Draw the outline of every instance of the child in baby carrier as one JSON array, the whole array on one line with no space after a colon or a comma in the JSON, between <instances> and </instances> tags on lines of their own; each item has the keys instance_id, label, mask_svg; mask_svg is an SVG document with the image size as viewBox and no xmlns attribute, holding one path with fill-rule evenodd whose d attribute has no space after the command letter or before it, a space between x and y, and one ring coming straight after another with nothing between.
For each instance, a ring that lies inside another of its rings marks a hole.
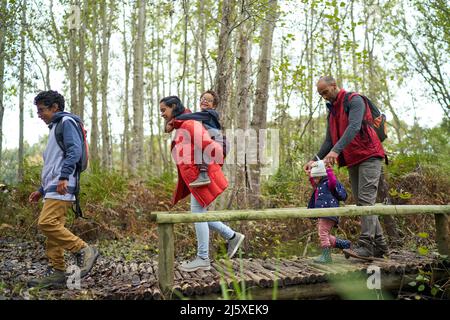
<instances>
[{"instance_id":1,"label":"child in baby carrier","mask_svg":"<svg viewBox=\"0 0 450 320\"><path fill-rule=\"evenodd\" d=\"M320 160L314 163L310 172L309 180L314 189L309 202L308 207L309 209L320 208L326 208L339 207L339 201L345 201L347 198L347 194L345 189L341 183L337 180L335 175L331 166L325 167L324 161ZM337 216L331 216L327 217L319 218L317 223L318 233L322 250L322 254L313 261L317 263L332 263L331 252L331 248L347 249L351 247L351 242L348 240L337 238L330 234L331 229L338 224L339 220Z\"/></svg>"}]
</instances>

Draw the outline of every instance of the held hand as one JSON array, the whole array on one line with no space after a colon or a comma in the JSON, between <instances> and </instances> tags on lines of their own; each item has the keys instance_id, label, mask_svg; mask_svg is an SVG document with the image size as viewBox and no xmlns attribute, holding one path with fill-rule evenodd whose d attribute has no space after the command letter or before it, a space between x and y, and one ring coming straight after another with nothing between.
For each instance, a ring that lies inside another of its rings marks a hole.
<instances>
[{"instance_id":1,"label":"held hand","mask_svg":"<svg viewBox=\"0 0 450 320\"><path fill-rule=\"evenodd\" d=\"M59 180L56 191L61 195L63 195L67 194L68 190L68 180Z\"/></svg>"},{"instance_id":2,"label":"held hand","mask_svg":"<svg viewBox=\"0 0 450 320\"><path fill-rule=\"evenodd\" d=\"M309 162L305 164L303 168L305 172L309 177L310 174L310 170L311 172L312 164L315 162L311 160L310 162L309 160Z\"/></svg>"},{"instance_id":3,"label":"held hand","mask_svg":"<svg viewBox=\"0 0 450 320\"><path fill-rule=\"evenodd\" d=\"M37 203L42 195L41 194L39 191L35 191L31 193L28 200L29 200L30 203Z\"/></svg>"},{"instance_id":4,"label":"held hand","mask_svg":"<svg viewBox=\"0 0 450 320\"><path fill-rule=\"evenodd\" d=\"M332 151L331 151L325 156L324 161L326 165L331 165L331 166L337 163L338 154L336 152Z\"/></svg>"}]
</instances>

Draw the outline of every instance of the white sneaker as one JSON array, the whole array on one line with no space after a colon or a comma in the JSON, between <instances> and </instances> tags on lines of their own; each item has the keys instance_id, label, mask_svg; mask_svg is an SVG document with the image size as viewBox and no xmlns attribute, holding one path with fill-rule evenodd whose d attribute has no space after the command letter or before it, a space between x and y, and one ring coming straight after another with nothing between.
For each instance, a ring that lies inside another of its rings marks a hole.
<instances>
[{"instance_id":1,"label":"white sneaker","mask_svg":"<svg viewBox=\"0 0 450 320\"><path fill-rule=\"evenodd\" d=\"M227 254L230 259L234 256L242 243L245 237L244 235L237 232L235 232L235 237L231 240L228 241L228 247Z\"/></svg>"},{"instance_id":2,"label":"white sneaker","mask_svg":"<svg viewBox=\"0 0 450 320\"><path fill-rule=\"evenodd\" d=\"M208 259L203 259L197 256L196 259L193 260L189 262L186 262L179 266L179 270L186 272L191 272L199 270L210 270L210 260Z\"/></svg>"}]
</instances>

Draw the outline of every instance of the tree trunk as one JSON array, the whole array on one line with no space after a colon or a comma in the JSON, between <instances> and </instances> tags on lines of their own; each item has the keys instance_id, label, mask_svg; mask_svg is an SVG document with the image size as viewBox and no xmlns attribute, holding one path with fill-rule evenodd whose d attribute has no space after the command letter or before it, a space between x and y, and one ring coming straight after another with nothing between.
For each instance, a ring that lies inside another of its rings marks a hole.
<instances>
[{"instance_id":1,"label":"tree trunk","mask_svg":"<svg viewBox=\"0 0 450 320\"><path fill-rule=\"evenodd\" d=\"M387 105L393 117L393 126L397 136L398 142L401 143L402 141L402 135L401 131L402 129L402 125L400 120L394 108L391 103L391 99L389 87L386 77L384 79L384 90L386 93L386 98L384 102L385 105ZM403 150L400 151L403 152Z\"/></svg>"},{"instance_id":2,"label":"tree trunk","mask_svg":"<svg viewBox=\"0 0 450 320\"><path fill-rule=\"evenodd\" d=\"M353 76L354 90L355 92L359 92L358 70L357 65L356 49L356 45L357 45L355 32L356 24L354 21L354 6L355 0L351 0L351 7L350 11L351 19L351 23L352 43L351 47L352 57Z\"/></svg>"},{"instance_id":3,"label":"tree trunk","mask_svg":"<svg viewBox=\"0 0 450 320\"><path fill-rule=\"evenodd\" d=\"M4 107L3 100L5 81L4 82L5 68L5 59L6 61L5 52L6 33L7 31L6 22L2 21L0 24L0 170L2 167L3 135L3 127ZM1 4L0 11L4 17L6 16L7 4L7 0L1 0Z\"/></svg>"},{"instance_id":4,"label":"tree trunk","mask_svg":"<svg viewBox=\"0 0 450 320\"><path fill-rule=\"evenodd\" d=\"M230 121L227 114L228 110L229 96L229 86L231 75L231 70L230 66L231 58L231 30L234 8L236 5L236 0L224 0L222 4L222 12L221 25L219 37L218 49L217 68L214 87L216 92L220 98L220 102L217 111L221 116L222 120L226 128Z\"/></svg>"},{"instance_id":5,"label":"tree trunk","mask_svg":"<svg viewBox=\"0 0 450 320\"><path fill-rule=\"evenodd\" d=\"M134 50L133 77L133 145L131 169L132 174L136 174L138 168L141 164L143 153L143 76L143 67L145 36L145 12L146 0L139 0L136 4L138 7L138 22L137 33Z\"/></svg>"},{"instance_id":6,"label":"tree trunk","mask_svg":"<svg viewBox=\"0 0 450 320\"><path fill-rule=\"evenodd\" d=\"M162 128L162 123L160 115L158 113L157 118L157 126L159 129L160 133L158 137L158 145L161 164L162 164L163 172L170 172L170 162L167 161L167 146L164 136L165 135L160 132L164 132L164 128ZM162 60L162 55L160 49L159 45L156 50L156 66L157 64L155 76L156 88L156 94L157 96L154 102L159 107L159 101L164 94L165 93L161 94L161 88L159 79L161 78L162 67L160 70L160 65L159 61ZM160 34L157 29L156 36L157 42L161 41L160 40ZM170 47L173 41L170 40ZM171 66L170 60L168 65ZM171 54L168 58L170 59ZM168 82L171 83L171 81Z\"/></svg>"},{"instance_id":7,"label":"tree trunk","mask_svg":"<svg viewBox=\"0 0 450 320\"><path fill-rule=\"evenodd\" d=\"M389 186L386 179L384 172L384 167L382 167L382 172L379 179L379 183L377 197L377 202L381 202L387 204L392 204L392 200L389 194ZM398 242L400 239L400 237L395 219L391 216L385 215L383 219L386 231L386 232L390 239L394 242Z\"/></svg>"},{"instance_id":8,"label":"tree trunk","mask_svg":"<svg viewBox=\"0 0 450 320\"><path fill-rule=\"evenodd\" d=\"M195 113L198 109L198 104L199 106L198 99L198 95L202 93L203 93L203 91L200 93L198 89L198 68L199 62L198 64L199 54L199 46L198 41L196 45L195 44L194 65L193 75L194 77L194 84L193 101L194 111ZM201 27L197 25L197 28L195 32L196 36L195 37L197 40L200 39ZM201 17L200 20L201 22Z\"/></svg>"},{"instance_id":9,"label":"tree trunk","mask_svg":"<svg viewBox=\"0 0 450 320\"><path fill-rule=\"evenodd\" d=\"M72 10L70 19L73 21L70 23L69 36L69 72L70 94L71 99L70 104L70 111L75 114L79 113L78 107L77 94L78 87L77 86L77 61L78 63L77 54L76 41L77 35L77 22L75 17L77 12L73 11ZM74 1L71 1L70 4L74 6Z\"/></svg>"},{"instance_id":10,"label":"tree trunk","mask_svg":"<svg viewBox=\"0 0 450 320\"><path fill-rule=\"evenodd\" d=\"M202 58L201 59L201 72L200 87L200 91L202 94L205 90L206 92L205 83L205 70L206 66L205 64L204 57L206 57L206 25L205 4L205 0L200 0L200 25L201 23L200 30L200 38L201 44L200 53Z\"/></svg>"},{"instance_id":11,"label":"tree trunk","mask_svg":"<svg viewBox=\"0 0 450 320\"><path fill-rule=\"evenodd\" d=\"M112 157L111 140L108 121L109 120L108 105L107 96L108 98L108 88L109 66L109 51L111 32L112 17L113 13L111 9L107 16L107 0L101 2L102 39L101 60L101 86L102 108L102 117L101 121L102 135L102 166L111 171L112 167ZM113 0L110 1L110 6L112 6Z\"/></svg>"},{"instance_id":12,"label":"tree trunk","mask_svg":"<svg viewBox=\"0 0 450 320\"><path fill-rule=\"evenodd\" d=\"M98 77L97 54L98 49L97 44L97 2L92 2L92 13L93 17L92 22L92 45L91 49L92 53L91 89L92 116L91 117L91 127L90 146L89 144L90 152L90 156L94 165L99 164L100 159L99 155L98 142L99 137L98 114Z\"/></svg>"},{"instance_id":13,"label":"tree trunk","mask_svg":"<svg viewBox=\"0 0 450 320\"><path fill-rule=\"evenodd\" d=\"M129 169L130 147L130 133L129 124L130 120L129 109L129 87L130 69L130 65L128 47L128 42L126 36L126 23L125 8L125 4L123 4L123 41L122 43L125 60L125 82L124 105L124 128L123 132L121 158L122 162L121 166L123 175ZM132 16L134 17L134 13Z\"/></svg>"},{"instance_id":14,"label":"tree trunk","mask_svg":"<svg viewBox=\"0 0 450 320\"><path fill-rule=\"evenodd\" d=\"M252 43L251 39L250 22L244 22L240 28L238 44L239 52L238 60L239 62L238 67L239 71L238 75L237 92L237 102L238 124L237 128L246 132L249 126L250 95L251 61L251 49ZM248 167L246 161L246 150L249 146L247 141L244 140L243 150L239 148L243 145L241 144L236 144L236 162L237 166L236 173L236 182L235 186L236 190L236 201L240 209L241 208L248 208L248 187L250 184L247 173L248 171ZM245 134L242 138L237 135L237 138L246 139Z\"/></svg>"},{"instance_id":15,"label":"tree trunk","mask_svg":"<svg viewBox=\"0 0 450 320\"><path fill-rule=\"evenodd\" d=\"M88 5L87 0L83 0L81 23L79 35L79 57L78 63L79 67L78 80L78 109L77 111L79 116L83 122L84 118L85 88L85 45L86 25Z\"/></svg>"},{"instance_id":16,"label":"tree trunk","mask_svg":"<svg viewBox=\"0 0 450 320\"><path fill-rule=\"evenodd\" d=\"M26 0L23 0L22 7L21 31L20 36L20 60L19 81L20 85L19 92L19 139L18 162L18 181L21 182L23 181L24 173L24 97L25 77L24 73L25 69L25 53L26 49L25 44L26 20L26 15L27 5Z\"/></svg>"},{"instance_id":17,"label":"tree trunk","mask_svg":"<svg viewBox=\"0 0 450 320\"><path fill-rule=\"evenodd\" d=\"M268 0L268 5L269 9L267 12L265 21L263 23L261 31L261 46L258 67L257 81L256 85L255 100L253 111L253 117L251 126L256 132L258 137L261 129L267 129L267 108L269 84L271 63L272 41L276 20L278 16L277 9L277 0ZM252 207L257 208L261 207L260 191L261 151L265 151L264 141L258 138L257 148L258 158L258 163L254 167L251 174L252 178Z\"/></svg>"},{"instance_id":18,"label":"tree trunk","mask_svg":"<svg viewBox=\"0 0 450 320\"><path fill-rule=\"evenodd\" d=\"M342 64L341 47L340 34L340 30L339 28L336 32L336 50L337 48L336 57L337 79L337 84L339 88L342 88L343 86L343 79Z\"/></svg>"},{"instance_id":19,"label":"tree trunk","mask_svg":"<svg viewBox=\"0 0 450 320\"><path fill-rule=\"evenodd\" d=\"M168 60L169 79L169 90L171 90L173 81L172 70L172 62L171 64L172 58L173 36L174 31L173 28L173 15L174 11L175 10L171 9L170 14L170 25L169 44L169 51L168 56L169 62ZM158 47L158 51L159 53L159 49Z\"/></svg>"},{"instance_id":20,"label":"tree trunk","mask_svg":"<svg viewBox=\"0 0 450 320\"><path fill-rule=\"evenodd\" d=\"M187 53L188 45L188 41L187 36L188 32L189 12L189 0L183 0L184 20L184 39L183 60L183 71L181 79L182 81L182 94L181 101L187 105L188 105L187 101L186 100L186 80L188 76L188 56L187 58L188 52Z\"/></svg>"}]
</instances>

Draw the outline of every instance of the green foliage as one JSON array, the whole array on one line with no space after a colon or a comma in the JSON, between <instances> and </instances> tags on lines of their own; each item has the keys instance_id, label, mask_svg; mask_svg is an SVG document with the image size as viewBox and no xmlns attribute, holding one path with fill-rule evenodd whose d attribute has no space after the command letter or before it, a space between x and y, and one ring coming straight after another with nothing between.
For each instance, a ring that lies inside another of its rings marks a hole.
<instances>
[{"instance_id":1,"label":"green foliage","mask_svg":"<svg viewBox=\"0 0 450 320\"><path fill-rule=\"evenodd\" d=\"M100 242L101 254L105 256L122 259L129 262L134 261L149 261L153 256L157 254L157 243L153 244L148 244L138 240L128 237L119 241L111 240L105 240Z\"/></svg>"},{"instance_id":2,"label":"green foliage","mask_svg":"<svg viewBox=\"0 0 450 320\"><path fill-rule=\"evenodd\" d=\"M146 181L146 185L150 190L154 190L160 192L167 193L165 194L170 195L173 191L176 185L176 182L172 173L170 172L165 172L160 176L149 175Z\"/></svg>"},{"instance_id":3,"label":"green foliage","mask_svg":"<svg viewBox=\"0 0 450 320\"><path fill-rule=\"evenodd\" d=\"M409 282L407 285L415 290L414 299L418 300L427 299L442 299L445 293L447 286L445 282L445 278L440 281L436 281L433 277L433 271L425 271L420 269L418 274L414 280ZM450 274L447 274L449 278Z\"/></svg>"},{"instance_id":4,"label":"green foliage","mask_svg":"<svg viewBox=\"0 0 450 320\"><path fill-rule=\"evenodd\" d=\"M434 252L435 257L437 257L437 263L433 266L431 270L427 270L419 269L419 273L414 280L409 282L407 285L415 290L414 299L418 300L431 298L436 299L442 298L449 285L450 271L443 262L449 258L447 256ZM433 248L428 245L419 245L417 250L420 255L428 255ZM424 240L429 238L429 234L426 232L421 232L416 235L421 239ZM439 276L435 277L435 273L439 273ZM437 296L440 292L441 297Z\"/></svg>"},{"instance_id":5,"label":"green foliage","mask_svg":"<svg viewBox=\"0 0 450 320\"><path fill-rule=\"evenodd\" d=\"M397 190L393 188L392 187L389 191L389 196L391 197L393 204L405 204L408 200L412 198L412 194L401 189L399 190Z\"/></svg>"},{"instance_id":6,"label":"green foliage","mask_svg":"<svg viewBox=\"0 0 450 320\"><path fill-rule=\"evenodd\" d=\"M283 207L283 206L300 204L305 197L305 194L300 194L301 190L301 185L305 185L305 181L307 181L307 177L299 172L292 171L284 167L280 167L275 175L271 176L267 182L263 184L262 191L264 198L270 207Z\"/></svg>"},{"instance_id":7,"label":"green foliage","mask_svg":"<svg viewBox=\"0 0 450 320\"><path fill-rule=\"evenodd\" d=\"M127 181L123 174L118 171L109 172L95 167L81 174L81 198L83 203L96 203L106 207L112 207L117 204L122 202L127 191Z\"/></svg>"}]
</instances>

